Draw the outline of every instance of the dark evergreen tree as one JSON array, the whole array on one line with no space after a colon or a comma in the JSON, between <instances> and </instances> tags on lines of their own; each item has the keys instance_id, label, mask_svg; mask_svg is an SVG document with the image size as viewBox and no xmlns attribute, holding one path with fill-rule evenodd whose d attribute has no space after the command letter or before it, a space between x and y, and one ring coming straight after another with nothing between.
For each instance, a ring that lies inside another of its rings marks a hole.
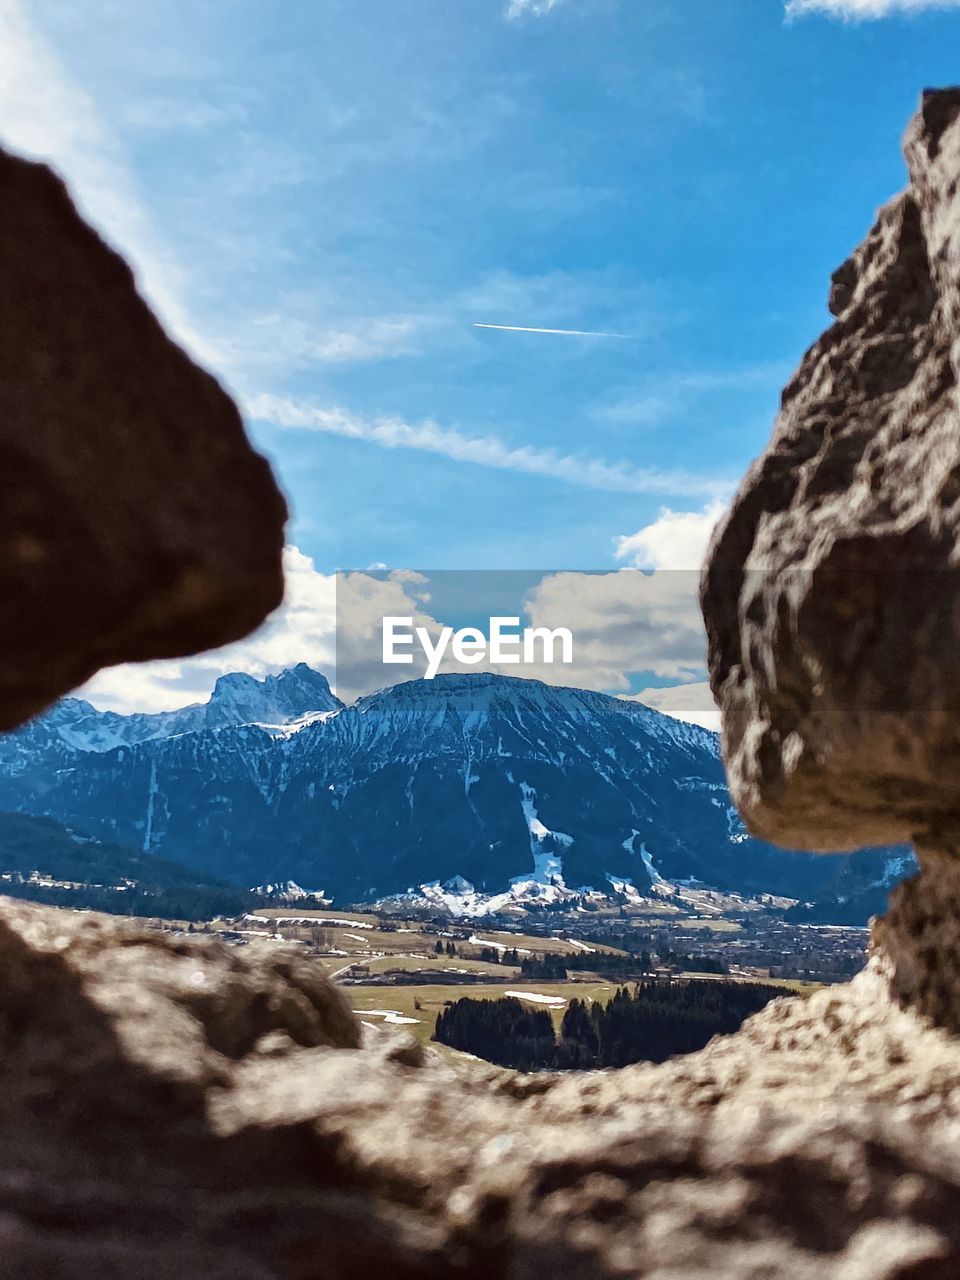
<instances>
[{"instance_id":1,"label":"dark evergreen tree","mask_svg":"<svg viewBox=\"0 0 960 1280\"><path fill-rule=\"evenodd\" d=\"M590 1007L575 997L565 1011L558 1042L549 1013L544 1010L528 1010L514 997L488 1001L467 998L452 1003L438 1017L434 1039L500 1064L525 1070L619 1067L638 1061L661 1062L671 1056L701 1049L714 1035L734 1032L746 1017L762 1008L773 997L794 993L765 984L693 980L681 982L640 981L632 991L620 985L606 1006L595 1001Z\"/></svg>"},{"instance_id":2,"label":"dark evergreen tree","mask_svg":"<svg viewBox=\"0 0 960 1280\"><path fill-rule=\"evenodd\" d=\"M578 1045L582 1051L582 1055L590 1064L596 1061L599 1047L599 1043L596 1029L587 1006L584 1001L573 999L565 1012L561 1027L561 1038L563 1042Z\"/></svg>"}]
</instances>

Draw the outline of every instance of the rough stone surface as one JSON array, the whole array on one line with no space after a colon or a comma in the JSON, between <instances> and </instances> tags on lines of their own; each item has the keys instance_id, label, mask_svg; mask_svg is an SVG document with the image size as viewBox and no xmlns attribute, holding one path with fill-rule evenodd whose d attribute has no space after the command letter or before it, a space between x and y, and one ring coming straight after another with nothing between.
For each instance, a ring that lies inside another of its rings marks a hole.
<instances>
[{"instance_id":1,"label":"rough stone surface","mask_svg":"<svg viewBox=\"0 0 960 1280\"><path fill-rule=\"evenodd\" d=\"M307 960L272 943L242 949L134 930L114 921L0 900L0 1276L19 1280L196 1276L354 1280L367 1276L536 1280L556 1274L588 1280L641 1276L659 1280L950 1280L960 1273L960 1056L956 1040L892 1001L882 959L848 986L775 1002L732 1037L665 1065L564 1076L523 1076L469 1062L459 1070L397 1033L368 1032L365 1045L341 996Z\"/></svg>"},{"instance_id":2,"label":"rough stone surface","mask_svg":"<svg viewBox=\"0 0 960 1280\"><path fill-rule=\"evenodd\" d=\"M714 683L725 713L725 742L735 793L755 831L790 844L850 845L917 834L922 873L900 889L876 933L871 967L850 984L771 1004L738 1032L678 1061L611 1072L525 1077L465 1060L461 1067L384 1030L362 1032L337 990L300 954L266 943L241 949L133 929L114 921L0 900L0 1279L162 1280L203 1275L214 1280L447 1280L616 1280L954 1280L960 1273L960 1040L946 1028L960 1026L960 875L956 764L960 451L953 392L959 261L960 90L928 96L907 137L911 184L833 281L836 324L813 349L785 393L781 423L715 542L703 585ZM0 639L0 699L10 720L52 694L74 658L52 655L41 584L60 584L86 673L97 661L178 650L245 626L237 585L266 591L278 548L280 506L260 464L246 453L239 497L216 486L243 441L228 401L165 340L135 298L128 272L76 220L61 187L43 169L6 162L58 267L34 269L39 305L13 269L25 331L38 337L35 354L15 335L9 298L0 301L0 451L11 477L0 593L12 601L12 626ZM271 517L263 560L238 530L259 486ZM0 209L0 261L30 261L16 208ZM112 441L120 464L98 492ZM117 541L96 540L94 513ZM32 628L39 634L34 665L25 654ZM128 317L133 338L115 333L117 315ZM43 504L61 504L61 526Z\"/></svg>"},{"instance_id":3,"label":"rough stone surface","mask_svg":"<svg viewBox=\"0 0 960 1280\"><path fill-rule=\"evenodd\" d=\"M791 847L832 850L934 836L960 812L957 730L960 716L960 438L956 384L960 343L960 89L927 93L905 139L910 185L881 210L865 242L834 274L829 306L837 320L812 347L783 393L782 410L766 452L751 468L728 515L714 537L702 587L713 688L723 710L725 756L733 797L753 833Z\"/></svg>"},{"instance_id":4,"label":"rough stone surface","mask_svg":"<svg viewBox=\"0 0 960 1280\"><path fill-rule=\"evenodd\" d=\"M198 368L165 334L138 293L129 267L79 218L61 181L47 169L0 151L0 470L4 489L0 512L0 728L10 728L108 663L182 654L237 639L279 603L282 591L280 562L285 507L266 462L250 449L235 405L212 377Z\"/></svg>"}]
</instances>

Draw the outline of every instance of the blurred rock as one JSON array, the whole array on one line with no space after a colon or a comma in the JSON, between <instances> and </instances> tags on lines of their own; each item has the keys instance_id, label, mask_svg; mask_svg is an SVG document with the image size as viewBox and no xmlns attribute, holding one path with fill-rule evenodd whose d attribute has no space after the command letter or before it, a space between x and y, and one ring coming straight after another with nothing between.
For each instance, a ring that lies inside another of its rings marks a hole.
<instances>
[{"instance_id":1,"label":"blurred rock","mask_svg":"<svg viewBox=\"0 0 960 1280\"><path fill-rule=\"evenodd\" d=\"M286 509L266 462L250 448L236 407L219 385L168 338L139 295L129 268L79 217L62 182L46 168L0 151L0 277L0 469L5 490L0 510L0 729L13 726L82 682L104 664L180 655L235 640L256 626L282 599L281 555Z\"/></svg>"},{"instance_id":2,"label":"blurred rock","mask_svg":"<svg viewBox=\"0 0 960 1280\"><path fill-rule=\"evenodd\" d=\"M463 1066L404 1048L403 1036L359 1027L317 965L267 941L240 949L128 927L116 921L0 900L0 1277L18 1280L203 1276L353 1280L368 1276L535 1280L554 1275L586 1280L642 1276L665 1280L950 1280L960 1272L960 1057L956 1039L892 1002L882 960L847 986L775 1002L734 1035L669 1064L583 1074L525 1077L464 1059Z\"/></svg>"}]
</instances>

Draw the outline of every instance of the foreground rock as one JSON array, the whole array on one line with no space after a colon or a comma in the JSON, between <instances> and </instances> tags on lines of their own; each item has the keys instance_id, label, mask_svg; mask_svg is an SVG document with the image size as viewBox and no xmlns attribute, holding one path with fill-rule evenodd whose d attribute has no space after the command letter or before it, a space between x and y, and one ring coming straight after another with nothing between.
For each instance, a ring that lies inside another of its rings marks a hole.
<instances>
[{"instance_id":1,"label":"foreground rock","mask_svg":"<svg viewBox=\"0 0 960 1280\"><path fill-rule=\"evenodd\" d=\"M115 922L0 900L0 1277L19 1280L217 1278L227 1280L356 1280L362 1277L611 1280L953 1280L960 1272L960 1040L946 1028L959 1026L960 905L957 640L960 437L952 389L960 304L960 91L929 95L908 136L911 188L884 210L865 245L834 277L835 325L812 350L785 394L781 424L715 541L703 588L714 684L725 713L725 745L735 794L754 830L792 845L847 846L917 835L922 874L900 890L878 933L871 969L847 986L772 1004L735 1035L668 1065L563 1077L520 1077L475 1063L455 1068L403 1038L361 1030L338 994L302 956L132 931ZM9 724L103 661L181 651L250 627L275 598L282 505L221 392L168 343L136 298L128 272L76 219L61 188L43 169L3 160L12 195L0 212L0 256L13 284L0 306L0 449L10 477L0 587L11 623L0 639L0 703ZM28 225L53 265L26 250Z\"/></svg>"},{"instance_id":2,"label":"foreground rock","mask_svg":"<svg viewBox=\"0 0 960 1280\"><path fill-rule=\"evenodd\" d=\"M78 216L63 185L49 170L0 151L0 468L4 489L0 510L0 728L10 728L109 663L188 653L242 637L279 603L282 591L280 563L285 507L265 461L251 450L231 398L168 338L137 293L130 269Z\"/></svg>"},{"instance_id":3,"label":"foreground rock","mask_svg":"<svg viewBox=\"0 0 960 1280\"><path fill-rule=\"evenodd\" d=\"M662 1280L946 1280L960 1271L960 1056L955 1039L894 1006L876 969L843 988L775 1002L736 1035L668 1065L564 1077L520 1077L475 1063L456 1071L402 1037L373 1032L365 1046L338 992L302 957L266 943L260 951L128 930L117 922L4 901L0 901L2 1092L0 1096L0 1277L51 1280L93 1274L119 1277L195 1276L345 1280L371 1276L526 1280L646 1276Z\"/></svg>"},{"instance_id":4,"label":"foreground rock","mask_svg":"<svg viewBox=\"0 0 960 1280\"><path fill-rule=\"evenodd\" d=\"M723 711L725 755L733 797L753 833L789 846L833 850L896 842L956 824L960 795L956 742L960 713L960 433L956 387L960 323L960 90L927 93L905 139L910 186L882 209L864 244L835 272L829 305L837 320L807 354L783 394L783 407L770 443L746 477L729 515L715 535L702 587L713 687Z\"/></svg>"},{"instance_id":5,"label":"foreground rock","mask_svg":"<svg viewBox=\"0 0 960 1280\"><path fill-rule=\"evenodd\" d=\"M830 304L837 321L810 350L783 395L783 410L768 448L747 476L729 515L714 537L702 585L712 683L723 711L725 759L733 797L751 831L781 844L824 850L913 840L923 874L896 891L881 936L898 996L942 1024L960 1032L960 986L955 977L960 951L960 783L957 746L960 705L960 422L956 385L960 352L960 89L927 93L905 139L910 182L906 191L882 209L866 242L834 273Z\"/></svg>"}]
</instances>

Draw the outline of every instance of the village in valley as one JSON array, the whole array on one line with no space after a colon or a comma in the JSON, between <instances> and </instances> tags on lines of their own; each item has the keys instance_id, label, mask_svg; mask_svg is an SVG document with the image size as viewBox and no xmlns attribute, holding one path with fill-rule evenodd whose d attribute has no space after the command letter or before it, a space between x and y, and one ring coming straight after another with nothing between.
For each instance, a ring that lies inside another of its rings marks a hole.
<instances>
[{"instance_id":1,"label":"village in valley","mask_svg":"<svg viewBox=\"0 0 960 1280\"><path fill-rule=\"evenodd\" d=\"M158 920L153 927L217 935L232 946L291 944L313 958L344 991L357 1016L370 1024L402 1026L424 1044L432 1039L438 1014L462 997L491 1000L509 996L532 1008L548 1010L558 1026L571 1000L607 1003L624 984L734 981L769 984L803 993L822 985L847 980L865 964L868 932L865 928L788 923L775 907L754 906L735 914L684 913L667 905L635 911L623 904L603 910L542 911L464 920L424 911L336 910L306 896L291 903L260 907L237 918L187 926Z\"/></svg>"}]
</instances>

